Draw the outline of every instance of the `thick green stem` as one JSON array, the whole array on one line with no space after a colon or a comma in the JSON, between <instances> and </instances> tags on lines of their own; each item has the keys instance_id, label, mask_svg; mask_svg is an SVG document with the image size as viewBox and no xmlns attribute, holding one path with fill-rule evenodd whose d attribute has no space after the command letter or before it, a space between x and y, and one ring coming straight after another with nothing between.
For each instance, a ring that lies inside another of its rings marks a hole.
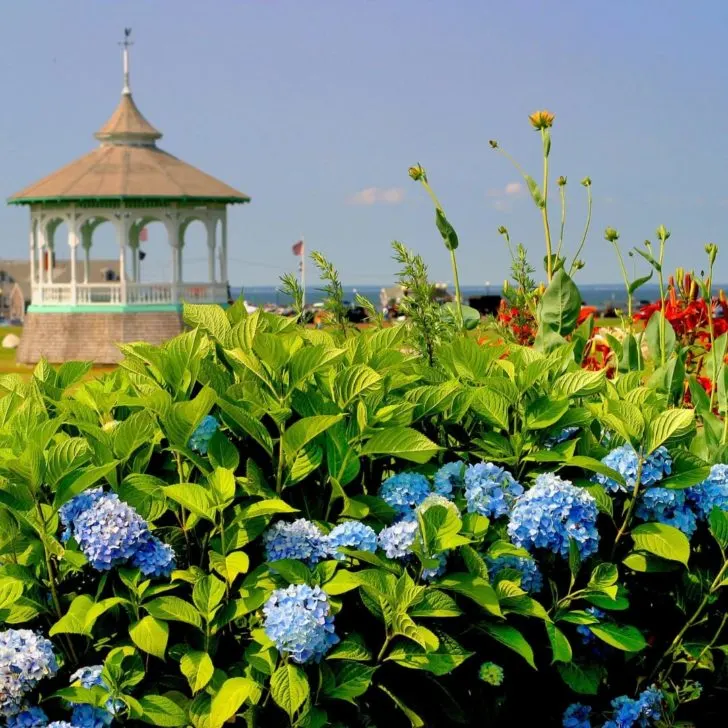
<instances>
[{"instance_id":1,"label":"thick green stem","mask_svg":"<svg viewBox=\"0 0 728 728\"><path fill-rule=\"evenodd\" d=\"M391 641L392 638L387 631L385 636L385 640L381 649L377 657L377 663L381 662Z\"/></svg>"}]
</instances>

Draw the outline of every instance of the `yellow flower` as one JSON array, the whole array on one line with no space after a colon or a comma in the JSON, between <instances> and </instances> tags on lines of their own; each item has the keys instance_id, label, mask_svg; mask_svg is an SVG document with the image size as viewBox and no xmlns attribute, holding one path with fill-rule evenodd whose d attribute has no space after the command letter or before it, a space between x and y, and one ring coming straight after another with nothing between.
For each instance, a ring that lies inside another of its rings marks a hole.
<instances>
[{"instance_id":1,"label":"yellow flower","mask_svg":"<svg viewBox=\"0 0 728 728\"><path fill-rule=\"evenodd\" d=\"M606 240L610 242L616 242L619 238L619 234L617 230L609 227L605 229L604 236Z\"/></svg>"},{"instance_id":2,"label":"yellow flower","mask_svg":"<svg viewBox=\"0 0 728 728\"><path fill-rule=\"evenodd\" d=\"M554 114L546 110L541 110L535 112L528 117L535 130L544 130L551 127L553 124L554 118Z\"/></svg>"}]
</instances>

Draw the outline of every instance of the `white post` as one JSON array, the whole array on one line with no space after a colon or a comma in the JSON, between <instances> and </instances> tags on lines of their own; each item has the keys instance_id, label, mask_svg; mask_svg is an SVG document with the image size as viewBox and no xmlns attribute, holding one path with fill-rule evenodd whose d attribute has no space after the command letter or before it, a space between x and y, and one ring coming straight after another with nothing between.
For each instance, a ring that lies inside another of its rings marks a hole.
<instances>
[{"instance_id":1,"label":"white post","mask_svg":"<svg viewBox=\"0 0 728 728\"><path fill-rule=\"evenodd\" d=\"M169 219L165 221L165 226L172 255L172 272L171 299L173 303L178 303L178 277L179 273L178 254L180 234L179 227L179 220L177 216L169 215Z\"/></svg>"},{"instance_id":2,"label":"white post","mask_svg":"<svg viewBox=\"0 0 728 728\"><path fill-rule=\"evenodd\" d=\"M36 222L31 212L30 240L29 238L30 268L31 296L32 299L32 292L36 285Z\"/></svg>"},{"instance_id":3,"label":"white post","mask_svg":"<svg viewBox=\"0 0 728 728\"><path fill-rule=\"evenodd\" d=\"M220 270L221 284L228 284L228 252L227 229L227 209L223 210L222 223L221 249L220 258Z\"/></svg>"},{"instance_id":4,"label":"white post","mask_svg":"<svg viewBox=\"0 0 728 728\"><path fill-rule=\"evenodd\" d=\"M71 301L72 305L76 305L77 301L77 292L76 269L77 253L78 239L76 231L76 221L74 220L69 225L69 233L68 238L70 249L70 273L71 295Z\"/></svg>"},{"instance_id":5,"label":"white post","mask_svg":"<svg viewBox=\"0 0 728 728\"><path fill-rule=\"evenodd\" d=\"M123 306L127 301L127 290L126 253L129 231L127 214L122 211L119 221L118 233L120 249L119 267L120 289L120 301Z\"/></svg>"},{"instance_id":6,"label":"white post","mask_svg":"<svg viewBox=\"0 0 728 728\"><path fill-rule=\"evenodd\" d=\"M90 250L92 242L93 229L89 220L81 227L82 243L84 250L84 284L88 284L90 276Z\"/></svg>"},{"instance_id":7,"label":"white post","mask_svg":"<svg viewBox=\"0 0 728 728\"><path fill-rule=\"evenodd\" d=\"M40 296L42 293L42 289L44 281L44 269L43 265L45 252L45 245L44 224L41 218L39 222L37 230L37 243L38 265L38 270L37 281L33 282L37 284Z\"/></svg>"},{"instance_id":8,"label":"white post","mask_svg":"<svg viewBox=\"0 0 728 728\"><path fill-rule=\"evenodd\" d=\"M216 221L213 219L206 219L208 253L208 277L210 285L215 283L215 259L216 237Z\"/></svg>"}]
</instances>

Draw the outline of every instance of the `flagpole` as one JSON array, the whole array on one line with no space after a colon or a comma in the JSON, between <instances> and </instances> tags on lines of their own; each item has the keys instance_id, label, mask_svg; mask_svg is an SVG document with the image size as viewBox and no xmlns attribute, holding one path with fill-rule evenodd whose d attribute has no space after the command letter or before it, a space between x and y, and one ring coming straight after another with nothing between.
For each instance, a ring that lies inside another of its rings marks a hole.
<instances>
[{"instance_id":1,"label":"flagpole","mask_svg":"<svg viewBox=\"0 0 728 728\"><path fill-rule=\"evenodd\" d=\"M303 294L302 297L302 308L304 308L305 310L306 298L305 267L305 241L303 235L301 238L302 245L300 266L301 264L301 285Z\"/></svg>"}]
</instances>

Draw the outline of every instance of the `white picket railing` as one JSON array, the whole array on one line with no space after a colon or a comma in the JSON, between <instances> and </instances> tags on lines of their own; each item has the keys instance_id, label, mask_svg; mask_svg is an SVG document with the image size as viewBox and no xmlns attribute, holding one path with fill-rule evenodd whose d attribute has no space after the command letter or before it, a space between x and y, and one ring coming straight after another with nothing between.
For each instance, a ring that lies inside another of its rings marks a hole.
<instances>
[{"instance_id":1,"label":"white picket railing","mask_svg":"<svg viewBox=\"0 0 728 728\"><path fill-rule=\"evenodd\" d=\"M227 301L227 285L220 283L183 283L179 284L161 283L114 283L42 284L33 288L32 301L34 305L53 306L77 306L81 308L85 306L121 305L140 306L180 303L184 301L192 303L223 303Z\"/></svg>"}]
</instances>

